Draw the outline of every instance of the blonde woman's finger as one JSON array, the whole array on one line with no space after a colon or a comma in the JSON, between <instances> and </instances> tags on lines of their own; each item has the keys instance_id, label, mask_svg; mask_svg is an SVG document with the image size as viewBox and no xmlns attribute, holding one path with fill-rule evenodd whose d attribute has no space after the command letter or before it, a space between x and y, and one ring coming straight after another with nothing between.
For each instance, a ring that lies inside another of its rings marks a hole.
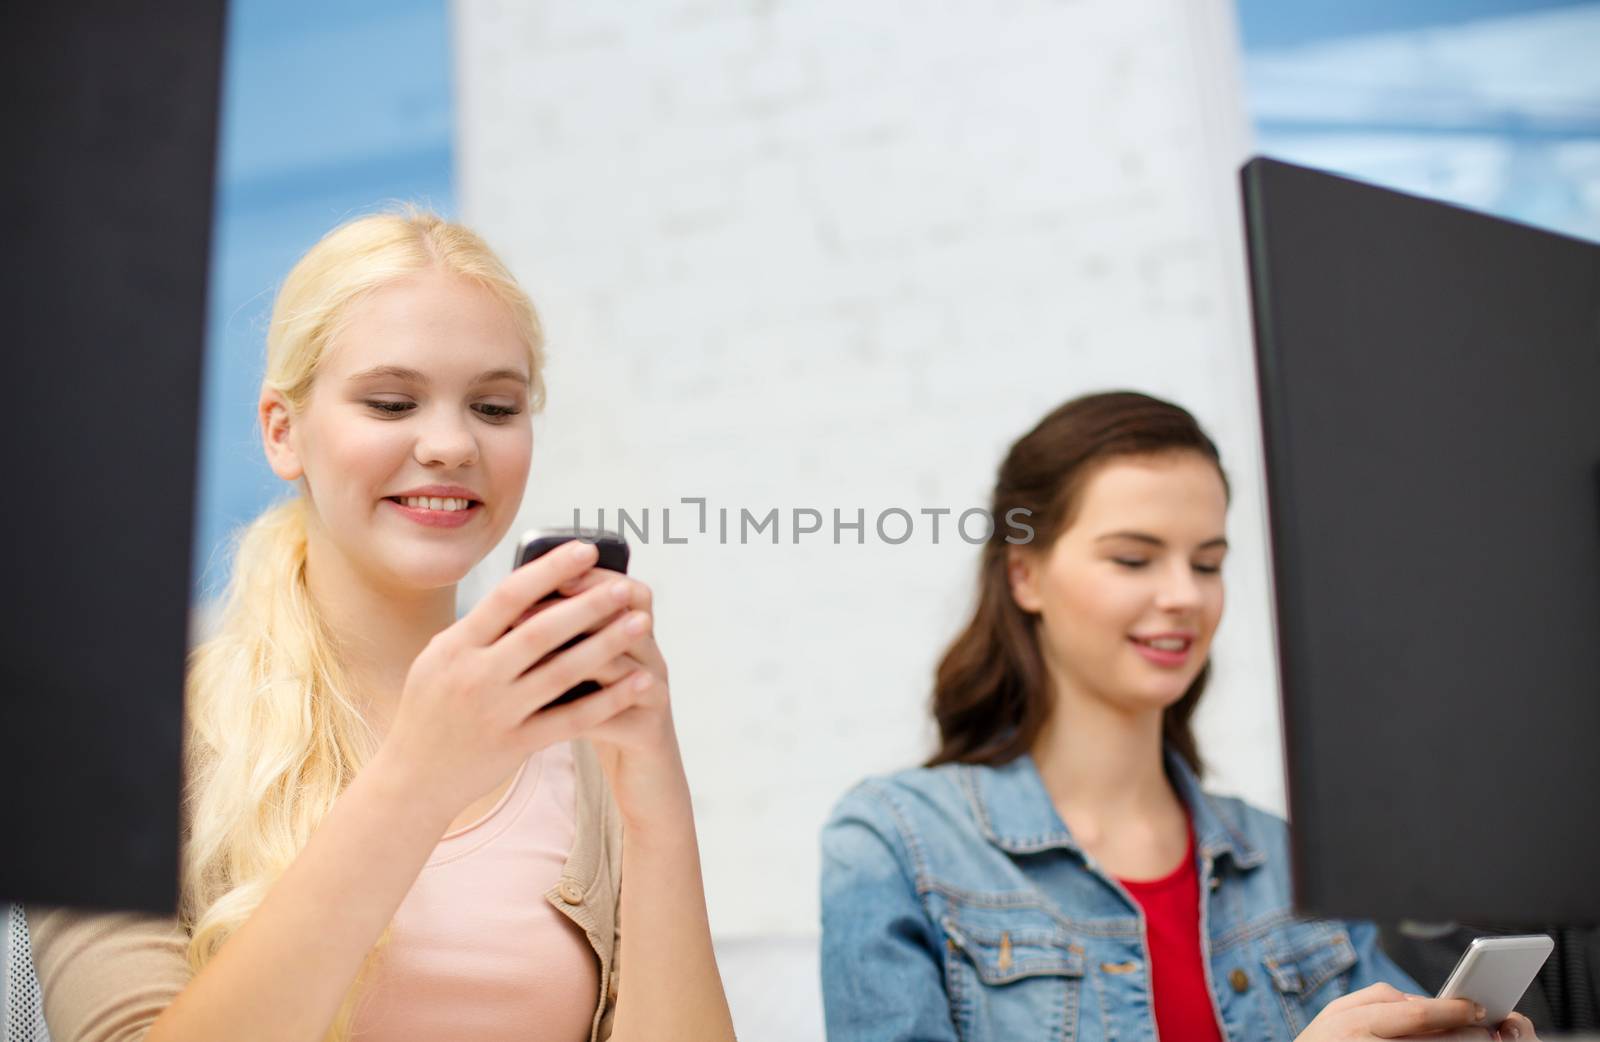
<instances>
[{"instance_id":1,"label":"blonde woman's finger","mask_svg":"<svg viewBox=\"0 0 1600 1042\"><path fill-rule=\"evenodd\" d=\"M562 705L543 708L531 714L521 727L522 737L532 750L573 738L600 725L637 704L654 683L654 678L645 671L636 671L598 691Z\"/></svg>"},{"instance_id":2,"label":"blonde woman's finger","mask_svg":"<svg viewBox=\"0 0 1600 1042\"><path fill-rule=\"evenodd\" d=\"M577 684L594 678L596 674L635 644L647 638L652 619L642 612L629 612L570 647L546 658L512 685L513 696L532 712ZM524 625L534 625L536 620Z\"/></svg>"},{"instance_id":3,"label":"blonde woman's finger","mask_svg":"<svg viewBox=\"0 0 1600 1042\"><path fill-rule=\"evenodd\" d=\"M592 567L599 555L594 545L578 540L573 540L516 569L496 586L451 629L458 630L472 645L485 646L493 643L514 626L533 605L556 590L561 584L573 580Z\"/></svg>"},{"instance_id":4,"label":"blonde woman's finger","mask_svg":"<svg viewBox=\"0 0 1600 1042\"><path fill-rule=\"evenodd\" d=\"M557 588L557 592L565 596L573 596L604 582L625 577L625 573L618 572L604 568L596 567L583 574L562 584Z\"/></svg>"},{"instance_id":5,"label":"blonde woman's finger","mask_svg":"<svg viewBox=\"0 0 1600 1042\"><path fill-rule=\"evenodd\" d=\"M590 678L603 686L616 682L628 674L640 669L648 669L647 665L631 653L624 653L603 666Z\"/></svg>"},{"instance_id":6,"label":"blonde woman's finger","mask_svg":"<svg viewBox=\"0 0 1600 1042\"><path fill-rule=\"evenodd\" d=\"M509 679L518 677L575 638L594 633L627 610L628 591L623 583L618 582L595 587L578 596L560 599L531 613L495 642L490 650L499 671Z\"/></svg>"}]
</instances>

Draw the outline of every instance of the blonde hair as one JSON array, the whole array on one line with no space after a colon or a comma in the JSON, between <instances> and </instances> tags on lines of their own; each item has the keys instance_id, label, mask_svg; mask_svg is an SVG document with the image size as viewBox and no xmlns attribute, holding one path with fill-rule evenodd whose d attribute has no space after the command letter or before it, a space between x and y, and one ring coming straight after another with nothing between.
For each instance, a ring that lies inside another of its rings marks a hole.
<instances>
[{"instance_id":1,"label":"blonde hair","mask_svg":"<svg viewBox=\"0 0 1600 1042\"><path fill-rule=\"evenodd\" d=\"M331 632L305 584L306 507L299 495L266 510L240 534L215 636L194 648L187 678L185 829L180 915L190 935L187 957L192 971L198 972L258 907L269 888L292 862L335 801L376 749L377 739L352 700L337 633ZM269 328L264 386L280 393L295 413L306 405L324 353L341 331L354 302L385 285L433 268L469 279L491 291L505 304L530 352L530 409L543 403L543 336L533 304L482 239L464 227L411 208L351 220L326 235L297 262L279 289ZM355 980L326 1038L330 1042L347 1040L357 998L389 933L386 929Z\"/></svg>"}]
</instances>

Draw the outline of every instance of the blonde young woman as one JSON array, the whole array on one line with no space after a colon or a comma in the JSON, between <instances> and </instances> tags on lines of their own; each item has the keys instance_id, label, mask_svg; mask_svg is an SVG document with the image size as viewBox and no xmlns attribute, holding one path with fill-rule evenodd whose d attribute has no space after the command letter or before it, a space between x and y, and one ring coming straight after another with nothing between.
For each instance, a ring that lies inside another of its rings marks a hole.
<instances>
[{"instance_id":1,"label":"blonde young woman","mask_svg":"<svg viewBox=\"0 0 1600 1042\"><path fill-rule=\"evenodd\" d=\"M259 517L241 537L220 631L191 657L184 874L178 921L30 908L34 957L55 1042L269 1040L714 1040L734 1037L710 941L689 793L670 714L666 665L651 635L651 591L641 583L597 568L594 548L577 542L515 571L458 621L455 586L508 532L522 499L532 451L531 414L542 403L542 335L532 303L477 235L430 215L411 212L359 218L329 233L289 273L274 304L258 418L269 464L298 494ZM542 708L584 677L599 680L603 690L569 704ZM554 591L568 596L536 612L529 608Z\"/></svg>"}]
</instances>

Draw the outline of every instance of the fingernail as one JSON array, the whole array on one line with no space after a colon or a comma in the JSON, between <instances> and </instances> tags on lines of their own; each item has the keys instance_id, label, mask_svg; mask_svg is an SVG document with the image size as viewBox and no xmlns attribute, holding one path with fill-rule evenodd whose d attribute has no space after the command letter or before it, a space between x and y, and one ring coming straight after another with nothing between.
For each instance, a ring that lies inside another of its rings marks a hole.
<instances>
[{"instance_id":1,"label":"fingernail","mask_svg":"<svg viewBox=\"0 0 1600 1042\"><path fill-rule=\"evenodd\" d=\"M646 629L648 625L649 619L646 614L641 612L636 614L627 621L626 626L626 631L631 634L642 634Z\"/></svg>"},{"instance_id":2,"label":"fingernail","mask_svg":"<svg viewBox=\"0 0 1600 1042\"><path fill-rule=\"evenodd\" d=\"M628 599L630 591L629 584L624 581L618 581L610 586L610 596L617 601L622 602Z\"/></svg>"},{"instance_id":3,"label":"fingernail","mask_svg":"<svg viewBox=\"0 0 1600 1042\"><path fill-rule=\"evenodd\" d=\"M632 686L635 691L641 692L648 689L653 684L653 677L648 673L643 673L632 681Z\"/></svg>"},{"instance_id":4,"label":"fingernail","mask_svg":"<svg viewBox=\"0 0 1600 1042\"><path fill-rule=\"evenodd\" d=\"M592 545L581 540L573 540L568 543L565 551L570 559L577 560L583 559L589 555L593 549Z\"/></svg>"},{"instance_id":5,"label":"fingernail","mask_svg":"<svg viewBox=\"0 0 1600 1042\"><path fill-rule=\"evenodd\" d=\"M1513 1025L1510 1029L1510 1036L1513 1040L1522 1038L1519 1026Z\"/></svg>"},{"instance_id":6,"label":"fingernail","mask_svg":"<svg viewBox=\"0 0 1600 1042\"><path fill-rule=\"evenodd\" d=\"M1475 1019L1481 1021L1486 1018L1486 1012L1485 1008L1480 1005L1475 1006Z\"/></svg>"}]
</instances>

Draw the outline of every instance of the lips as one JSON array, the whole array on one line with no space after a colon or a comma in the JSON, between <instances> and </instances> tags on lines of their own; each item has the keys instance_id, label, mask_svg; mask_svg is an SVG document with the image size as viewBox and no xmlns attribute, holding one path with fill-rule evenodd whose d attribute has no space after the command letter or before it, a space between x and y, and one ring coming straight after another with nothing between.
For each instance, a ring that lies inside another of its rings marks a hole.
<instances>
[{"instance_id":1,"label":"lips","mask_svg":"<svg viewBox=\"0 0 1600 1042\"><path fill-rule=\"evenodd\" d=\"M483 512L483 502L453 497L387 497L382 501L402 517L417 524L432 528L458 528L469 523ZM435 503L441 504L437 509Z\"/></svg>"},{"instance_id":2,"label":"lips","mask_svg":"<svg viewBox=\"0 0 1600 1042\"><path fill-rule=\"evenodd\" d=\"M462 497L401 496L399 497L387 497L392 501L398 502L403 506L420 509L452 511L467 509L476 502L472 498Z\"/></svg>"},{"instance_id":3,"label":"lips","mask_svg":"<svg viewBox=\"0 0 1600 1042\"><path fill-rule=\"evenodd\" d=\"M1134 635L1130 639L1144 646L1163 651L1176 652L1187 651L1193 642L1193 638L1186 634L1162 634L1146 637Z\"/></svg>"},{"instance_id":4,"label":"lips","mask_svg":"<svg viewBox=\"0 0 1600 1042\"><path fill-rule=\"evenodd\" d=\"M1162 668L1181 668L1188 660L1196 638L1190 633L1163 633L1147 635L1130 635L1128 639L1135 651L1152 664Z\"/></svg>"},{"instance_id":5,"label":"lips","mask_svg":"<svg viewBox=\"0 0 1600 1042\"><path fill-rule=\"evenodd\" d=\"M481 502L481 497L472 489L451 484L430 484L415 487L392 494L386 498L394 499L421 498L457 498Z\"/></svg>"}]
</instances>

